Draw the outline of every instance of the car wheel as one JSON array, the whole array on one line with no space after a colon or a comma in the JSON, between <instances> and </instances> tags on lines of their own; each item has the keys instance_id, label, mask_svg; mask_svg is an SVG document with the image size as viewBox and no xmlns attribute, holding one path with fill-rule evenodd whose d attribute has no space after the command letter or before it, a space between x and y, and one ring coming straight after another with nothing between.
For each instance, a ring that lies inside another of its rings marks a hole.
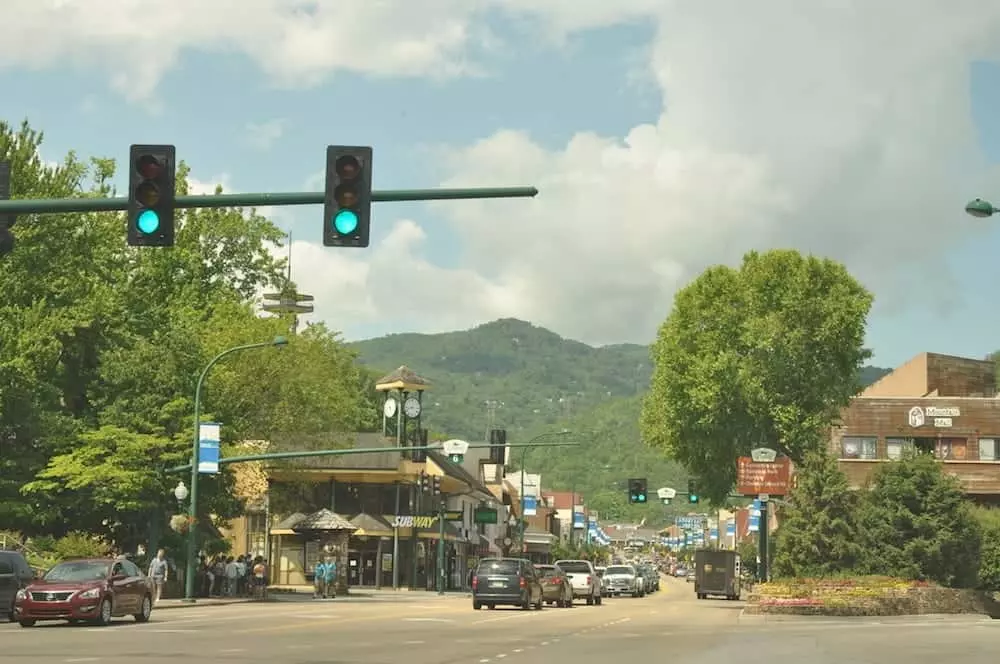
<instances>
[{"instance_id":1,"label":"car wheel","mask_svg":"<svg viewBox=\"0 0 1000 664\"><path fill-rule=\"evenodd\" d=\"M134 614L134 618L137 622L144 623L149 621L151 614L152 604L150 596L147 595L143 598L139 614Z\"/></svg>"},{"instance_id":2,"label":"car wheel","mask_svg":"<svg viewBox=\"0 0 1000 664\"><path fill-rule=\"evenodd\" d=\"M496 606L496 604L494 603L489 603L487 606L488 610L495 610Z\"/></svg>"},{"instance_id":3,"label":"car wheel","mask_svg":"<svg viewBox=\"0 0 1000 664\"><path fill-rule=\"evenodd\" d=\"M99 609L99 614L95 621L99 625L106 626L110 624L112 617L112 602L108 597L102 600Z\"/></svg>"},{"instance_id":4,"label":"car wheel","mask_svg":"<svg viewBox=\"0 0 1000 664\"><path fill-rule=\"evenodd\" d=\"M29 620L20 620L19 623L21 627L25 628L29 628L35 626L36 622L37 621L33 620L27 619Z\"/></svg>"},{"instance_id":5,"label":"car wheel","mask_svg":"<svg viewBox=\"0 0 1000 664\"><path fill-rule=\"evenodd\" d=\"M474 610L479 610L482 608L482 604L480 601L474 600L473 599L472 605Z\"/></svg>"}]
</instances>

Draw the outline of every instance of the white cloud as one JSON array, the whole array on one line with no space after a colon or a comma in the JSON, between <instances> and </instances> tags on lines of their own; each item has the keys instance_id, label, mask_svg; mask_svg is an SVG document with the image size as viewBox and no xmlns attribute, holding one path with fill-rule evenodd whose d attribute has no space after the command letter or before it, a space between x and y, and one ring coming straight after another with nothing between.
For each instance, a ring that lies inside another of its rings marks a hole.
<instances>
[{"instance_id":1,"label":"white cloud","mask_svg":"<svg viewBox=\"0 0 1000 664\"><path fill-rule=\"evenodd\" d=\"M279 140L281 139L284 134L287 125L287 121L281 118L277 118L260 123L247 123L244 128L245 134L245 140L253 147L260 150L267 150Z\"/></svg>"},{"instance_id":2,"label":"white cloud","mask_svg":"<svg viewBox=\"0 0 1000 664\"><path fill-rule=\"evenodd\" d=\"M976 145L969 109L968 66L971 60L1000 56L1000 5L982 0L944 4L928 1L866 3L862 9L844 2L651 2L628 0L612 5L584 2L524 3L523 11L549 12L539 24L550 36L632 18L644 11L658 25L649 65L667 106L656 123L633 128L623 139L579 133L562 149L550 153L522 133L501 132L450 154L453 174L446 184L538 184L542 194L534 201L444 202L437 208L465 243L461 264L474 267L476 278L460 279L461 270L420 271L419 244L397 252L397 262L369 274L370 291L403 287L418 273L420 288L409 288L408 306L427 311L424 324L429 330L448 327L441 318L469 325L504 311L514 313L573 337L596 342L647 341L669 310L674 291L710 263L735 262L750 248L794 247L843 260L877 294L882 311L934 306L946 296L955 301L943 252L984 228L961 214L961 206L974 192L987 190L987 173ZM375 302L388 327L401 315ZM388 249L376 247L371 254L373 266Z\"/></svg>"},{"instance_id":3,"label":"white cloud","mask_svg":"<svg viewBox=\"0 0 1000 664\"><path fill-rule=\"evenodd\" d=\"M217 188L221 186L225 193L238 193L232 190L230 183L230 177L227 173L214 176L208 180L201 180L190 175L187 177L189 191L190 195L214 195Z\"/></svg>"}]
</instances>

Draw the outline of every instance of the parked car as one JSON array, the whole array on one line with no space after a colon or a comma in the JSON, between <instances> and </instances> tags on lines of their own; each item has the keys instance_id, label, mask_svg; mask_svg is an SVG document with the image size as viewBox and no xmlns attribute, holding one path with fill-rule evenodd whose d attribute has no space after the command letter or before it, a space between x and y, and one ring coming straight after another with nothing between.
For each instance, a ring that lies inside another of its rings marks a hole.
<instances>
[{"instance_id":1,"label":"parked car","mask_svg":"<svg viewBox=\"0 0 1000 664\"><path fill-rule=\"evenodd\" d=\"M12 623L15 619L14 610L16 597L19 591L31 584L35 577L34 571L23 555L16 551L0 550L0 617L6 616Z\"/></svg>"},{"instance_id":2,"label":"parked car","mask_svg":"<svg viewBox=\"0 0 1000 664\"><path fill-rule=\"evenodd\" d=\"M87 622L103 625L109 624L113 618L132 615L137 622L147 622L151 616L153 584L132 561L121 559L97 558L66 561L58 564L46 572L43 577L18 591L15 601L15 618L22 627L32 627L39 621L66 620L72 623Z\"/></svg>"},{"instance_id":3,"label":"parked car","mask_svg":"<svg viewBox=\"0 0 1000 664\"><path fill-rule=\"evenodd\" d=\"M544 594L540 578L531 561L517 558L493 558L481 560L472 579L473 608L479 611L484 605L493 610L498 605L512 605L527 610L534 606L538 611L543 608Z\"/></svg>"},{"instance_id":4,"label":"parked car","mask_svg":"<svg viewBox=\"0 0 1000 664\"><path fill-rule=\"evenodd\" d=\"M605 591L608 595L613 596L629 594L635 597L639 597L645 594L641 584L640 578L637 575L635 567L631 565L612 565L605 570L604 580L606 581Z\"/></svg>"},{"instance_id":5,"label":"parked car","mask_svg":"<svg viewBox=\"0 0 1000 664\"><path fill-rule=\"evenodd\" d=\"M555 565L536 565L541 581L545 601L558 607L571 607L573 603L573 592L571 582L565 573Z\"/></svg>"},{"instance_id":6,"label":"parked car","mask_svg":"<svg viewBox=\"0 0 1000 664\"><path fill-rule=\"evenodd\" d=\"M565 572L571 581L574 598L585 598L587 605L602 604L602 591L600 579L590 561L582 560L558 560L555 564Z\"/></svg>"}]
</instances>

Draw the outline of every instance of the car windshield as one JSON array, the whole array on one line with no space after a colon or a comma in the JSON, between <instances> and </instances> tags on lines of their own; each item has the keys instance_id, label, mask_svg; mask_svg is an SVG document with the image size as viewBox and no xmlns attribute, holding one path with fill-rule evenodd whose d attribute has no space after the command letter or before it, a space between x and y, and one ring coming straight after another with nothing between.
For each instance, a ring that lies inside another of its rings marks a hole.
<instances>
[{"instance_id":1,"label":"car windshield","mask_svg":"<svg viewBox=\"0 0 1000 664\"><path fill-rule=\"evenodd\" d=\"M91 561L78 561L61 563L52 568L44 575L43 580L51 582L82 582L103 580L107 578L108 568L108 563Z\"/></svg>"},{"instance_id":2,"label":"car windshield","mask_svg":"<svg viewBox=\"0 0 1000 664\"><path fill-rule=\"evenodd\" d=\"M558 571L555 567L551 566L540 566L537 568L542 575L547 578L550 577L558 576Z\"/></svg>"},{"instance_id":3,"label":"car windshield","mask_svg":"<svg viewBox=\"0 0 1000 664\"><path fill-rule=\"evenodd\" d=\"M611 566L613 567L608 567L605 573L607 575L631 575L635 573L632 568L624 566Z\"/></svg>"},{"instance_id":4,"label":"car windshield","mask_svg":"<svg viewBox=\"0 0 1000 664\"><path fill-rule=\"evenodd\" d=\"M520 565L518 561L512 560L491 560L481 562L478 569L478 574L486 574L513 575L520 573Z\"/></svg>"},{"instance_id":5,"label":"car windshield","mask_svg":"<svg viewBox=\"0 0 1000 664\"><path fill-rule=\"evenodd\" d=\"M570 561L557 564L565 573L590 573L591 571L589 564L581 561L579 562Z\"/></svg>"}]
</instances>

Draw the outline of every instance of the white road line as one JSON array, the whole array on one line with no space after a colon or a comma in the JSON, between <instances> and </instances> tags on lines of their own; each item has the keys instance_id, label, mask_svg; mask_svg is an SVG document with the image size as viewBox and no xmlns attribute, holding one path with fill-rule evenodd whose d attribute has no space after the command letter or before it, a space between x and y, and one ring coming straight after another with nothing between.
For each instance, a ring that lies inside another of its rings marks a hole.
<instances>
[{"instance_id":1,"label":"white road line","mask_svg":"<svg viewBox=\"0 0 1000 664\"><path fill-rule=\"evenodd\" d=\"M218 651L221 653L228 654L240 653L245 652L245 649L222 649Z\"/></svg>"},{"instance_id":2,"label":"white road line","mask_svg":"<svg viewBox=\"0 0 1000 664\"><path fill-rule=\"evenodd\" d=\"M437 618L417 617L410 617L402 619L406 622L425 622L448 623L452 623L456 621L452 619Z\"/></svg>"},{"instance_id":3,"label":"white road line","mask_svg":"<svg viewBox=\"0 0 1000 664\"><path fill-rule=\"evenodd\" d=\"M69 658L63 661L70 663L75 663L90 662L99 661L99 658L95 657L84 657L82 658Z\"/></svg>"},{"instance_id":4,"label":"white road line","mask_svg":"<svg viewBox=\"0 0 1000 664\"><path fill-rule=\"evenodd\" d=\"M424 641L418 640L410 640L412 641L408 641L404 642L404 645L421 645L425 643Z\"/></svg>"}]
</instances>

